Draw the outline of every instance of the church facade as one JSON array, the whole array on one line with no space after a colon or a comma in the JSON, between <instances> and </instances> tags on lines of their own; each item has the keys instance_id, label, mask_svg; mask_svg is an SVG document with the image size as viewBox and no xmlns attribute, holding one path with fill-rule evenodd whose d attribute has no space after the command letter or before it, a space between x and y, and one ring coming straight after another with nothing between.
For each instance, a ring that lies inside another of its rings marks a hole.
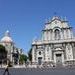
<instances>
[{"instance_id":1,"label":"church facade","mask_svg":"<svg viewBox=\"0 0 75 75\"><path fill-rule=\"evenodd\" d=\"M7 30L5 33L4 37L1 39L0 44L1 46L2 44L5 48L6 52L7 52L6 57L5 59L0 59L0 63L1 61L2 63L3 64L8 64L9 60L12 64L12 65L16 65L19 64L19 60L20 56L18 56L22 53L22 49L16 47L15 44L12 39L10 35L10 32ZM4 63L4 62L5 62L6 63Z\"/></svg>"},{"instance_id":2,"label":"church facade","mask_svg":"<svg viewBox=\"0 0 75 75\"><path fill-rule=\"evenodd\" d=\"M53 66L51 65L58 66L62 65L64 66L71 65L75 65L75 36L74 38L72 28L69 24L68 21L64 20L63 21L60 17L54 16L51 20L45 23L45 26L43 30L42 31L42 35L41 40L34 40L32 43L32 62L33 64L42 65L48 65Z\"/></svg>"}]
</instances>

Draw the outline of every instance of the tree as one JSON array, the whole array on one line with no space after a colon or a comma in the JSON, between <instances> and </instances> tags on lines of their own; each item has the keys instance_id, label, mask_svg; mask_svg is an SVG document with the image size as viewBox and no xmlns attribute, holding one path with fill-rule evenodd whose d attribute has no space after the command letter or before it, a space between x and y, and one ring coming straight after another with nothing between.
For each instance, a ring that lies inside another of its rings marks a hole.
<instances>
[{"instance_id":1,"label":"tree","mask_svg":"<svg viewBox=\"0 0 75 75\"><path fill-rule=\"evenodd\" d=\"M31 48L28 53L28 57L31 62L32 60L32 48Z\"/></svg>"},{"instance_id":2,"label":"tree","mask_svg":"<svg viewBox=\"0 0 75 75\"><path fill-rule=\"evenodd\" d=\"M26 55L22 54L21 53L20 58L19 60L20 64L26 63L26 62L28 58Z\"/></svg>"},{"instance_id":3,"label":"tree","mask_svg":"<svg viewBox=\"0 0 75 75\"><path fill-rule=\"evenodd\" d=\"M7 58L7 52L4 46L2 45L0 45L0 63L2 63L2 60L6 60Z\"/></svg>"}]
</instances>

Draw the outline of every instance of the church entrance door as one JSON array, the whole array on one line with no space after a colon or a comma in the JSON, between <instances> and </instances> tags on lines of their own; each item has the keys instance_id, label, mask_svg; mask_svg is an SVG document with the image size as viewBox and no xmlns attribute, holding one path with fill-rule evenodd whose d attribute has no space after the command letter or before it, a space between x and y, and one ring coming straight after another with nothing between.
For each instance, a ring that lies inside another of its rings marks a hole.
<instances>
[{"instance_id":1,"label":"church entrance door","mask_svg":"<svg viewBox=\"0 0 75 75\"><path fill-rule=\"evenodd\" d=\"M62 54L56 54L56 66L62 66Z\"/></svg>"},{"instance_id":2,"label":"church entrance door","mask_svg":"<svg viewBox=\"0 0 75 75\"><path fill-rule=\"evenodd\" d=\"M38 65L41 65L42 63L42 57L38 57Z\"/></svg>"}]
</instances>

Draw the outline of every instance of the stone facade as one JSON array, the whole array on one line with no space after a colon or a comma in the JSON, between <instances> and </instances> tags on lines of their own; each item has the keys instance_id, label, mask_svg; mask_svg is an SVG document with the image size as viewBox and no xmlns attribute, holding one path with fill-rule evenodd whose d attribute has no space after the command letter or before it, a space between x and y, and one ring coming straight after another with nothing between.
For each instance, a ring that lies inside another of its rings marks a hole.
<instances>
[{"instance_id":1,"label":"stone facade","mask_svg":"<svg viewBox=\"0 0 75 75\"><path fill-rule=\"evenodd\" d=\"M64 65L62 66L70 65L74 65L75 63L75 37L73 35L72 27L70 27L68 21L64 20L63 20L60 18L56 16L54 16L51 20L46 23L45 22L45 27L42 31L42 35L41 40L34 40L32 43L32 63L34 64L43 65L45 64L46 66L46 64L51 66L52 65L57 66Z\"/></svg>"}]
</instances>

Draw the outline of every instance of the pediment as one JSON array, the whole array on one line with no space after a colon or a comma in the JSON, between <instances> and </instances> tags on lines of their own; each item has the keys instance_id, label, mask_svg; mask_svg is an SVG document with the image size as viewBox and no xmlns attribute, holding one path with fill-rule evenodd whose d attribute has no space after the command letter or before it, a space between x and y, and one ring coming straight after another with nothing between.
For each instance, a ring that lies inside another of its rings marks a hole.
<instances>
[{"instance_id":1,"label":"pediment","mask_svg":"<svg viewBox=\"0 0 75 75\"><path fill-rule=\"evenodd\" d=\"M68 25L67 21L64 21L62 20L58 17L53 17L47 24L46 22L45 29L52 29L56 27L63 28L69 27L68 26Z\"/></svg>"}]
</instances>

